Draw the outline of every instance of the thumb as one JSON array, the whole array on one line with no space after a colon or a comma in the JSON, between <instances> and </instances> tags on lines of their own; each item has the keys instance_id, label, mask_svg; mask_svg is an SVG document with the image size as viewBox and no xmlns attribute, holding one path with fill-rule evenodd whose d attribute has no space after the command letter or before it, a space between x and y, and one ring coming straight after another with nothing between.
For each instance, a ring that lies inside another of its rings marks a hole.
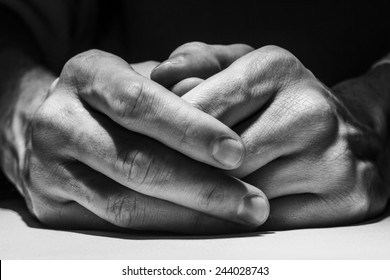
<instances>
[{"instance_id":1,"label":"thumb","mask_svg":"<svg viewBox=\"0 0 390 280\"><path fill-rule=\"evenodd\" d=\"M169 59L163 62L154 69L151 74L151 79L168 88L187 78L195 77L197 78L206 79L224 69L240 57L252 51L253 48L244 44L220 45L210 45L198 42L192 42L183 45L178 48L170 55Z\"/></svg>"}]
</instances>

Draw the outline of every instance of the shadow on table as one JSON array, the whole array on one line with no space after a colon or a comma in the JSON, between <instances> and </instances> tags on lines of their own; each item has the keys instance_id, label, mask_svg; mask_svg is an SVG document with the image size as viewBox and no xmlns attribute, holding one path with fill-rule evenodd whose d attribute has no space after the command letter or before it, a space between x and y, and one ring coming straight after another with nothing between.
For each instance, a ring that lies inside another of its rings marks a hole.
<instances>
[{"instance_id":1,"label":"shadow on table","mask_svg":"<svg viewBox=\"0 0 390 280\"><path fill-rule=\"evenodd\" d=\"M140 240L155 239L212 239L248 237L256 237L275 233L271 231L265 232L258 232L234 234L218 235L206 235L202 236L198 235L179 235L170 233L162 232L126 231L110 232L102 231L80 230L67 230L74 233L121 239L136 239ZM22 219L28 227L41 229L44 230L54 230L48 228L39 222L35 217L31 215L22 199L14 199L12 200L0 201L0 209L7 209L16 212ZM361 226L376 223L390 216L390 203L381 215L360 223L349 226Z\"/></svg>"},{"instance_id":2,"label":"shadow on table","mask_svg":"<svg viewBox=\"0 0 390 280\"><path fill-rule=\"evenodd\" d=\"M155 239L219 239L223 238L256 237L266 234L271 234L274 232L259 232L243 233L235 234L213 235L179 235L171 233L162 232L132 231L125 230L116 232L96 231L88 230L66 230L74 233L106 237L112 238L127 239L136 239L140 240ZM33 215L31 215L25 204L25 202L21 199L14 199L10 200L0 201L0 209L5 209L13 211L17 213L26 224L28 227L40 229L45 230L54 230L49 228L48 228L37 220Z\"/></svg>"}]
</instances>

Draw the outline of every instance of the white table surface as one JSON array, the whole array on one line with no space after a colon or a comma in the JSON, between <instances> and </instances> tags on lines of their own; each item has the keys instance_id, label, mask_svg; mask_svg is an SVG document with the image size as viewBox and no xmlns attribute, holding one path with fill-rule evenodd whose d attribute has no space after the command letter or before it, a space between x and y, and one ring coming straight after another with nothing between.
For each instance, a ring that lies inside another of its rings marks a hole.
<instances>
[{"instance_id":1,"label":"white table surface","mask_svg":"<svg viewBox=\"0 0 390 280\"><path fill-rule=\"evenodd\" d=\"M0 202L0 259L390 259L390 206L382 216L362 224L344 227L296 230L260 233L239 236L195 237L154 234L132 234L85 231L60 231L45 228L29 214L22 200L10 200Z\"/></svg>"}]
</instances>

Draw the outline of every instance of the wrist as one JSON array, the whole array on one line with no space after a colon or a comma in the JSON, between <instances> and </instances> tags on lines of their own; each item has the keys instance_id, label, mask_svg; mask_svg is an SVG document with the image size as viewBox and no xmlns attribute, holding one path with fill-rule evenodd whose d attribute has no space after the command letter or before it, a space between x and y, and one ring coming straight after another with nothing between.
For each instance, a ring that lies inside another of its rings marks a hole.
<instances>
[{"instance_id":1,"label":"wrist","mask_svg":"<svg viewBox=\"0 0 390 280\"><path fill-rule=\"evenodd\" d=\"M8 70L8 73L1 73L4 78L1 84L0 91L1 95L0 118L0 144L2 148L0 152L0 161L1 167L8 178L17 188L23 195L24 187L23 175L25 171L26 159L29 143L29 124L35 112L45 99L49 88L54 78L50 73L43 69L34 65L31 61L26 60L21 64L16 61L20 56L14 60L12 55L5 57L1 54L0 59L2 68Z\"/></svg>"},{"instance_id":2,"label":"wrist","mask_svg":"<svg viewBox=\"0 0 390 280\"><path fill-rule=\"evenodd\" d=\"M366 80L368 83L371 90L372 88L372 95L371 93L373 107L379 108L377 109L380 110L379 114L374 110L372 110L373 117L377 119L377 123L381 122L381 130L386 138L387 142L390 131L389 123L390 119L390 60L388 64L387 62L383 60L374 65L366 75Z\"/></svg>"},{"instance_id":3,"label":"wrist","mask_svg":"<svg viewBox=\"0 0 390 280\"><path fill-rule=\"evenodd\" d=\"M390 88L390 64L385 63L379 64L372 68L365 74L359 77L345 81L333 87L333 92L348 109L357 121L364 125L365 127L379 136L384 140L387 139L389 118Z\"/></svg>"},{"instance_id":4,"label":"wrist","mask_svg":"<svg viewBox=\"0 0 390 280\"><path fill-rule=\"evenodd\" d=\"M350 80L344 82L334 87L334 93L343 103L357 120L368 128L368 133L373 133L379 137L381 141L381 146L377 151L377 165L379 174L382 179L382 183L387 185L387 197L390 197L390 177L389 173L390 163L390 114L389 110L390 96L390 63L382 62L376 64L363 76Z\"/></svg>"}]
</instances>

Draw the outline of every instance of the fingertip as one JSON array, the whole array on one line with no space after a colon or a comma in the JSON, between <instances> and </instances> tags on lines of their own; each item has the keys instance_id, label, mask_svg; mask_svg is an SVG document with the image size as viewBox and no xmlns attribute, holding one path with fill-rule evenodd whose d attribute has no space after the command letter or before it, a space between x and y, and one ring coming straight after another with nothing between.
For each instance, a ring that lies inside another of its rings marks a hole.
<instances>
[{"instance_id":1,"label":"fingertip","mask_svg":"<svg viewBox=\"0 0 390 280\"><path fill-rule=\"evenodd\" d=\"M166 61L160 63L153 68L150 75L151 80L155 81L156 82L160 83L161 76L164 75L164 64Z\"/></svg>"},{"instance_id":2,"label":"fingertip","mask_svg":"<svg viewBox=\"0 0 390 280\"><path fill-rule=\"evenodd\" d=\"M197 86L204 81L203 79L194 77L190 77L192 78L187 78L179 82L173 86L170 90L174 93L179 96L182 96Z\"/></svg>"},{"instance_id":3,"label":"fingertip","mask_svg":"<svg viewBox=\"0 0 390 280\"><path fill-rule=\"evenodd\" d=\"M247 224L255 226L259 226L263 224L268 218L270 211L270 206L268 200L265 195L253 194L249 194L242 199L239 205L237 214L238 218Z\"/></svg>"},{"instance_id":4,"label":"fingertip","mask_svg":"<svg viewBox=\"0 0 390 280\"><path fill-rule=\"evenodd\" d=\"M169 87L177 83L180 79L181 78L177 75L181 68L180 66L182 65L182 61L178 59L169 59L157 65L152 71L150 76L152 80L166 87Z\"/></svg>"},{"instance_id":5,"label":"fingertip","mask_svg":"<svg viewBox=\"0 0 390 280\"><path fill-rule=\"evenodd\" d=\"M222 164L225 169L235 169L239 167L242 163L245 156L245 147L241 139L236 139L229 137L219 137L212 143L211 148L211 154L214 159L221 164Z\"/></svg>"}]
</instances>

